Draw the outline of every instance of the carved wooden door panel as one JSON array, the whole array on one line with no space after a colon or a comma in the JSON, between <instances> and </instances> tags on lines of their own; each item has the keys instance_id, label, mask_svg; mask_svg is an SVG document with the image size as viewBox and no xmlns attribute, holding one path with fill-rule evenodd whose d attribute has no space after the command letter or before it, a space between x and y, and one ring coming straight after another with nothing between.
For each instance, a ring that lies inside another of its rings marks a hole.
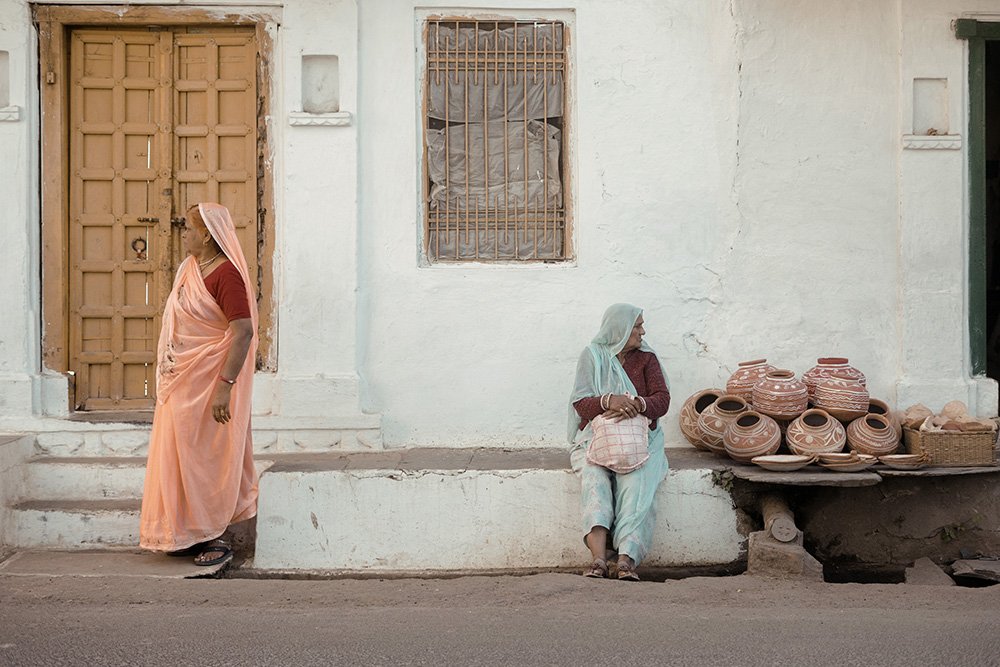
<instances>
[{"instance_id":1,"label":"carved wooden door panel","mask_svg":"<svg viewBox=\"0 0 1000 667\"><path fill-rule=\"evenodd\" d=\"M178 232L172 225L193 202L216 201L231 208L253 277L257 272L256 181L256 47L253 29L190 30L86 29L72 31L70 51L69 266L69 337L71 366L75 376L75 406L83 410L150 409L155 403L155 364L161 312L182 254Z\"/></svg>"}]
</instances>

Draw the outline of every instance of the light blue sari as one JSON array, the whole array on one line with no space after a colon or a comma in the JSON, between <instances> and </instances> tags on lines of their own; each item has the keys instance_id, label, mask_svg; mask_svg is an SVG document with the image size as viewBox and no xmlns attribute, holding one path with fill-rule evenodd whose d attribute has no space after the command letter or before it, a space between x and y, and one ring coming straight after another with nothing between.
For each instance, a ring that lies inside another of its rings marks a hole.
<instances>
[{"instance_id":1,"label":"light blue sari","mask_svg":"<svg viewBox=\"0 0 1000 667\"><path fill-rule=\"evenodd\" d=\"M626 554L637 564L648 554L655 524L655 491L668 472L668 463L664 451L664 438L661 426L649 432L649 459L642 467L630 473L620 474L586 463L586 450L593 436L590 423L579 429L580 417L572 404L583 398L601 396L608 393L638 395L616 355L624 348L642 309L628 304L614 304L605 312L600 331L581 355L578 363L576 381L569 405L569 440L572 444L571 461L574 470L581 473L584 512L583 523L584 537L597 525L611 530L613 544L620 554ZM639 349L656 354L643 342Z\"/></svg>"}]
</instances>

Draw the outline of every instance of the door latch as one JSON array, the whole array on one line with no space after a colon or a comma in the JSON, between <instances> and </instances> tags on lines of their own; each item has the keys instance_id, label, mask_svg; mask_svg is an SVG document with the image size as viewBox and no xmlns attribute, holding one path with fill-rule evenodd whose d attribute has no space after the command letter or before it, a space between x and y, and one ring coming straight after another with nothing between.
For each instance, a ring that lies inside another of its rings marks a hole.
<instances>
[{"instance_id":1,"label":"door latch","mask_svg":"<svg viewBox=\"0 0 1000 667\"><path fill-rule=\"evenodd\" d=\"M138 217L137 222L142 224L153 225L159 222L159 219L156 217Z\"/></svg>"}]
</instances>

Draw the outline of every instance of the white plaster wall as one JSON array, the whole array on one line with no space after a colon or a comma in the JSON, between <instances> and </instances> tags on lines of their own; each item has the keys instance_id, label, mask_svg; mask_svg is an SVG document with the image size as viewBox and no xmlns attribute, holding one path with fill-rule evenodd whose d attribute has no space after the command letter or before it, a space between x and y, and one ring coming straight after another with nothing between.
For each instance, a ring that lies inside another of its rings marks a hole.
<instances>
[{"instance_id":1,"label":"white plaster wall","mask_svg":"<svg viewBox=\"0 0 1000 667\"><path fill-rule=\"evenodd\" d=\"M419 86L419 20L429 11L448 15L474 11L451 4L425 3L402 12L399 1L362 3L361 86L360 342L364 408L381 414L386 445L553 444L565 438L565 403L578 353L594 333L607 304L630 300L645 308L647 338L667 367L677 402L699 389L722 384L740 361L763 356L778 366L804 372L821 356L846 356L867 374L872 394L895 403L899 384L919 376L922 389L977 403L968 371L964 281L966 249L958 241L933 258L934 269L948 276L935 310L949 320L939 337L935 317L915 333L902 280L920 280L901 266L902 234L911 232L900 220L910 207L962 233L962 198L930 210L923 201L901 201L901 44L905 15L936 5L935 30L918 38L962 62L962 47L949 26L961 3L896 3L745 0L696 3L668 2L573 3L571 11L543 1L526 13L520 3L494 3L494 14L564 19L571 28L573 190L576 260L561 266L420 266ZM963 189L962 154L943 166L940 181L959 194ZM673 417L668 422L668 445L681 438ZM956 109L965 103L953 88Z\"/></svg>"},{"instance_id":2,"label":"white plaster wall","mask_svg":"<svg viewBox=\"0 0 1000 667\"><path fill-rule=\"evenodd\" d=\"M0 225L4 240L0 247L0 284L4 285L0 299L0 360L0 414L31 414L33 392L31 375L38 369L39 301L38 208L37 116L36 57L37 47L30 21L30 11L26 3L13 0L0 0L0 50L9 52L9 106L16 107L16 119L0 122L0 143L4 158L0 163Z\"/></svg>"}]
</instances>

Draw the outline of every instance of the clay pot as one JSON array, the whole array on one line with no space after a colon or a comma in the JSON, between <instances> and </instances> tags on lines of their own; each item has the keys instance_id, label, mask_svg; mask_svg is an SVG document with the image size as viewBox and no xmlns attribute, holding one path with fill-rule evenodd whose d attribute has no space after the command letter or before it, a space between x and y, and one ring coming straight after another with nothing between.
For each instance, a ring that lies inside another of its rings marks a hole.
<instances>
[{"instance_id":1,"label":"clay pot","mask_svg":"<svg viewBox=\"0 0 1000 667\"><path fill-rule=\"evenodd\" d=\"M841 452L846 442L846 434L843 425L837 420L821 409L811 409L806 411L790 424L785 435L786 442L790 450L795 454L810 455L824 453Z\"/></svg>"},{"instance_id":2,"label":"clay pot","mask_svg":"<svg viewBox=\"0 0 1000 667\"><path fill-rule=\"evenodd\" d=\"M742 413L730 423L724 434L724 448L731 458L742 463L749 464L754 456L773 455L778 449L781 442L781 434L777 423L769 417L753 410Z\"/></svg>"},{"instance_id":3,"label":"clay pot","mask_svg":"<svg viewBox=\"0 0 1000 667\"><path fill-rule=\"evenodd\" d=\"M897 440L902 439L902 425L897 415L890 410L887 403L879 399L870 398L868 414L877 414L886 418L890 425L894 430L897 436Z\"/></svg>"},{"instance_id":4,"label":"clay pot","mask_svg":"<svg viewBox=\"0 0 1000 667\"><path fill-rule=\"evenodd\" d=\"M724 444L724 434L728 426L741 414L750 410L747 402L738 396L726 394L722 396L702 412L697 422L701 433L701 443L710 451L721 456L727 456Z\"/></svg>"},{"instance_id":5,"label":"clay pot","mask_svg":"<svg viewBox=\"0 0 1000 667\"><path fill-rule=\"evenodd\" d=\"M874 414L867 414L849 423L847 430L847 439L852 449L864 454L880 456L894 453L898 445L898 439L887 419L880 415Z\"/></svg>"},{"instance_id":6,"label":"clay pot","mask_svg":"<svg viewBox=\"0 0 1000 667\"><path fill-rule=\"evenodd\" d=\"M701 432L698 426L698 421L700 414L726 392L720 389L710 388L695 393L686 400L679 413L679 425L684 436L692 445L701 450L709 450L701 441Z\"/></svg>"},{"instance_id":7,"label":"clay pot","mask_svg":"<svg viewBox=\"0 0 1000 667\"><path fill-rule=\"evenodd\" d=\"M808 408L808 395L806 385L795 377L794 373L788 370L776 370L769 372L754 385L752 392L752 403L755 410L775 419L794 419Z\"/></svg>"},{"instance_id":8,"label":"clay pot","mask_svg":"<svg viewBox=\"0 0 1000 667\"><path fill-rule=\"evenodd\" d=\"M848 422L858 418L868 413L870 401L867 389L854 378L845 375L834 375L823 380L817 385L813 398L813 406L824 410L841 421Z\"/></svg>"},{"instance_id":9,"label":"clay pot","mask_svg":"<svg viewBox=\"0 0 1000 667\"><path fill-rule=\"evenodd\" d=\"M764 378L769 371L777 370L772 366L766 363L766 358L738 363L740 368L728 379L726 387L726 393L739 396L748 402L752 402L752 390L757 381Z\"/></svg>"},{"instance_id":10,"label":"clay pot","mask_svg":"<svg viewBox=\"0 0 1000 667\"><path fill-rule=\"evenodd\" d=\"M866 386L866 381L864 373L848 365L848 358L832 357L817 359L818 364L802 375L802 379L807 386L810 400L814 398L816 388L821 381L836 374L841 374L857 380L862 386Z\"/></svg>"}]
</instances>

